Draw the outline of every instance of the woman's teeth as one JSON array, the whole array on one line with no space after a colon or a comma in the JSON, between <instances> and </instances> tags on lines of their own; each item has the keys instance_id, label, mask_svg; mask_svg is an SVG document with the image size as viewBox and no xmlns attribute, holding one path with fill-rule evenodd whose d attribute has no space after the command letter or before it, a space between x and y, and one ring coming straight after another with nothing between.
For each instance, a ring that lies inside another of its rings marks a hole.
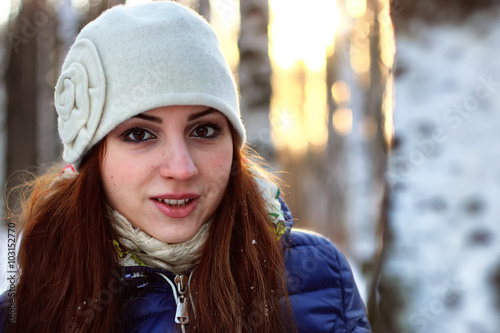
<instances>
[{"instance_id":1,"label":"woman's teeth","mask_svg":"<svg viewBox=\"0 0 500 333\"><path fill-rule=\"evenodd\" d=\"M182 199L178 200L170 199L156 199L159 201L173 207L183 207L187 205L192 199Z\"/></svg>"}]
</instances>

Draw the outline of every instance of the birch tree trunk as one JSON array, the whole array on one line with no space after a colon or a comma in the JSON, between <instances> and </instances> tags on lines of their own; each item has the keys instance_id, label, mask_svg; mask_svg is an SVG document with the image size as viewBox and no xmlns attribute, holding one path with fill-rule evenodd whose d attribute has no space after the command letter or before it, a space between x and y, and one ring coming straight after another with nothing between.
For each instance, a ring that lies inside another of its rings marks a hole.
<instances>
[{"instance_id":1,"label":"birch tree trunk","mask_svg":"<svg viewBox=\"0 0 500 333\"><path fill-rule=\"evenodd\" d=\"M500 195L500 78L500 7L489 1L409 1L393 1L392 17L396 34L396 65L394 74L395 96L394 122L395 134L387 177L390 188L387 204L386 228L379 286L379 315L373 320L374 331L382 333L469 333L495 333L500 331L500 232L498 199Z\"/></svg>"},{"instance_id":2,"label":"birch tree trunk","mask_svg":"<svg viewBox=\"0 0 500 333\"><path fill-rule=\"evenodd\" d=\"M36 168L57 159L60 154L60 146L57 134L56 115L52 104L53 98L53 91L60 69L60 61L65 55L65 45L60 49L60 40L64 41L68 39L73 40L74 36L68 36L68 30L75 34L74 25L66 21L69 1L58 3L56 8L56 3L43 0L24 0L19 13L10 26L7 39L11 47L6 78L8 96L7 101L7 144L6 173L8 177L17 171ZM114 0L99 2L95 0L89 0L89 10L83 21L84 23L93 19L109 6L120 4L123 0ZM19 182L15 174L8 187L16 186ZM58 19L62 20L63 24L59 27ZM73 20L78 21L80 17L74 16Z\"/></svg>"},{"instance_id":3,"label":"birch tree trunk","mask_svg":"<svg viewBox=\"0 0 500 333\"><path fill-rule=\"evenodd\" d=\"M36 142L37 128L37 91L38 79L37 75L38 35L46 22L47 14L43 10L47 8L44 1L35 0L23 1L22 7L17 17L10 27L7 38L11 46L6 78L8 95L7 110L7 177L18 170L25 170L28 166L37 166L37 146ZM35 16L43 19L35 22ZM17 185L18 181L13 181L12 186Z\"/></svg>"},{"instance_id":4,"label":"birch tree trunk","mask_svg":"<svg viewBox=\"0 0 500 333\"><path fill-rule=\"evenodd\" d=\"M6 247L7 249L7 223L5 223L5 186L6 164L7 130L6 126L7 106L7 88L5 78L7 68L8 58L10 45L7 42L7 23L5 22L0 23L0 105L0 186L1 190L0 199L0 210L1 214L0 219L0 246L2 250L0 260L0 290L3 291L8 289L8 282L6 274L8 261Z\"/></svg>"},{"instance_id":5,"label":"birch tree trunk","mask_svg":"<svg viewBox=\"0 0 500 333\"><path fill-rule=\"evenodd\" d=\"M2 218L3 220L4 204L4 188L6 173L6 159L7 137L6 116L7 118L7 86L5 76L7 69L8 57L10 53L10 45L7 41L7 23L0 23L0 45L0 187L2 190L0 209L2 213Z\"/></svg>"},{"instance_id":6,"label":"birch tree trunk","mask_svg":"<svg viewBox=\"0 0 500 333\"><path fill-rule=\"evenodd\" d=\"M238 78L241 97L240 101L243 119L246 125L248 140L264 158L271 158L274 152L270 134L269 114L271 91L271 67L268 52L268 42L269 6L267 0L246 0L240 2L241 31L238 43L240 58L238 73Z\"/></svg>"},{"instance_id":7,"label":"birch tree trunk","mask_svg":"<svg viewBox=\"0 0 500 333\"><path fill-rule=\"evenodd\" d=\"M378 231L380 227L380 209L384 193L384 180L387 157L387 123L393 121L386 118L392 113L387 109L393 106L386 101L391 98L392 92L389 75L392 64L392 59L387 59L387 52L389 57L393 56L393 31L391 23L387 15L390 3L386 0L372 0L367 2L367 12L363 21L371 27L365 37L359 30L351 33L351 48L356 47L356 43L367 44L366 52L369 60L368 87L363 90L363 84L354 85L356 81L350 84L358 90L352 97L353 109L353 132L347 140L346 158L349 164L349 174L347 186L346 226L350 240L348 251L352 262L358 266L362 278L358 283L365 297L369 291L368 283L374 279L377 273L374 263L377 256ZM356 94L361 97L361 101L356 101ZM353 53L352 48L350 52L352 60Z\"/></svg>"},{"instance_id":8,"label":"birch tree trunk","mask_svg":"<svg viewBox=\"0 0 500 333\"><path fill-rule=\"evenodd\" d=\"M42 167L56 160L60 155L60 148L59 139L57 133L57 126L56 113L53 104L54 87L59 73L59 68L57 60L59 59L57 52L58 48L57 29L57 9L47 5L44 12L45 18L44 24L39 27L39 31L37 37L37 56L36 61L37 65L36 108L36 133L37 165Z\"/></svg>"}]
</instances>

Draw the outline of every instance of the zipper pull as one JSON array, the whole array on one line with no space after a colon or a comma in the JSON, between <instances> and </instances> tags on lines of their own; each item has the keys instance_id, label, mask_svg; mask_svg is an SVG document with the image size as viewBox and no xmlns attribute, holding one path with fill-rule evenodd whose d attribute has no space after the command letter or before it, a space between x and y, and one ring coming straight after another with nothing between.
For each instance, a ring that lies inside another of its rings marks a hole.
<instances>
[{"instance_id":1,"label":"zipper pull","mask_svg":"<svg viewBox=\"0 0 500 333\"><path fill-rule=\"evenodd\" d=\"M178 295L177 300L177 305L175 317L175 322L182 325L182 329L184 332L184 325L189 323L189 318L187 308L187 299L185 295L187 291L188 287L188 278L184 275L176 275L174 281L177 286Z\"/></svg>"}]
</instances>

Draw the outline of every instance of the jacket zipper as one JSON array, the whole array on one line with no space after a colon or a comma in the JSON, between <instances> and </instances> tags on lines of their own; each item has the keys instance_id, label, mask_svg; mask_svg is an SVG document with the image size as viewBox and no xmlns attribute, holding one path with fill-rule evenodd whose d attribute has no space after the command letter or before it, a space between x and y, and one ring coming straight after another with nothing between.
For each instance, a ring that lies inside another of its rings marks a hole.
<instances>
[{"instance_id":1,"label":"jacket zipper","mask_svg":"<svg viewBox=\"0 0 500 333\"><path fill-rule=\"evenodd\" d=\"M188 324L189 320L187 308L187 295L186 295L188 287L188 277L184 275L176 275L174 282L176 282L178 295L176 300L177 304L175 319L176 323L181 324L182 331L185 332L184 325Z\"/></svg>"},{"instance_id":2,"label":"jacket zipper","mask_svg":"<svg viewBox=\"0 0 500 333\"><path fill-rule=\"evenodd\" d=\"M191 275L192 271L189 275L189 277L183 274L175 276L174 280L175 284L167 277L161 273L156 273L168 282L172 289L176 304L175 322L181 326L182 333L186 333L186 326L189 322L189 318L187 308L187 294Z\"/></svg>"}]
</instances>

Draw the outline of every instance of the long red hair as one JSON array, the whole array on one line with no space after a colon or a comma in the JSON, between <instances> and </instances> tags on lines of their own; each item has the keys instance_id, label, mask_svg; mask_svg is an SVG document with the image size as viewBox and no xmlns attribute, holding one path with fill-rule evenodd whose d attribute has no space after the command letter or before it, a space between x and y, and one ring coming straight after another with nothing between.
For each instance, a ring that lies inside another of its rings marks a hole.
<instances>
[{"instance_id":1,"label":"long red hair","mask_svg":"<svg viewBox=\"0 0 500 333\"><path fill-rule=\"evenodd\" d=\"M18 256L19 281L16 290L16 322L13 332L71 332L75 331L110 332L114 330L112 318L116 316L116 301L105 298L102 290L109 290L109 284L112 279L117 260L112 243L113 231L107 219L105 197L99 175L99 167L104 151L104 145L97 145L81 164L80 175L71 179L65 179L52 183L59 174L53 171L49 172L31 184L30 196L24 204L20 220L19 230L22 236Z\"/></svg>"},{"instance_id":2,"label":"long red hair","mask_svg":"<svg viewBox=\"0 0 500 333\"><path fill-rule=\"evenodd\" d=\"M99 171L105 151L105 142L94 147L81 164L78 176L53 183L57 171L48 172L32 183L19 222L22 239L19 251L19 280L16 290L16 324L9 327L12 332L114 332L118 314L120 285L118 259L111 241L116 238L107 214L107 205ZM266 213L265 204L258 190L250 166L253 154L246 147L240 151L237 137L232 130L235 145L233 166L227 190L214 216L210 232L200 262L194 271L190 288L194 310L190 307L190 330L198 332L281 332L291 330L291 312L288 300L282 243L278 240Z\"/></svg>"}]
</instances>

